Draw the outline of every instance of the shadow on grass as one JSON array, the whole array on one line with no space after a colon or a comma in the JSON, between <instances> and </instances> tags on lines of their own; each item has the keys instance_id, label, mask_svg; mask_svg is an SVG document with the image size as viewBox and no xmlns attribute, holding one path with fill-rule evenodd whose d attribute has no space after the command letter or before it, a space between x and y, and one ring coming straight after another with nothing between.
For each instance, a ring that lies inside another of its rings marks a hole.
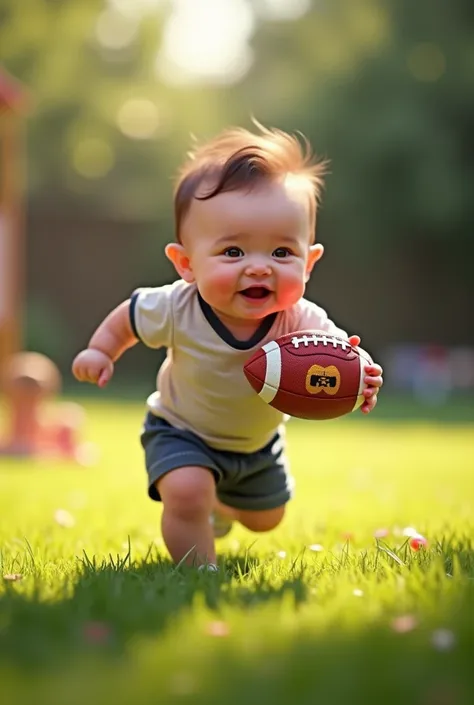
<instances>
[{"instance_id":1,"label":"shadow on grass","mask_svg":"<svg viewBox=\"0 0 474 705\"><path fill-rule=\"evenodd\" d=\"M224 556L219 573L201 572L184 566L178 567L158 555L153 559L147 558L140 562L130 561L130 556L99 562L83 557L76 573L71 575L59 592L52 586L50 601L45 595L45 575L29 575L24 579L36 581L32 592L26 595L17 589L16 583L7 584L6 593L0 597L0 662L29 669L49 669L64 665L76 656L93 648L114 657L124 652L128 642L141 635L155 635L171 627L176 618L194 609L197 601L215 611L218 621L220 608L226 605L238 605L249 609L270 601L280 601L289 593L297 605L307 598L307 589L303 576L295 569L294 578L277 580L264 577L261 572L262 563L247 554Z\"/></svg>"}]
</instances>

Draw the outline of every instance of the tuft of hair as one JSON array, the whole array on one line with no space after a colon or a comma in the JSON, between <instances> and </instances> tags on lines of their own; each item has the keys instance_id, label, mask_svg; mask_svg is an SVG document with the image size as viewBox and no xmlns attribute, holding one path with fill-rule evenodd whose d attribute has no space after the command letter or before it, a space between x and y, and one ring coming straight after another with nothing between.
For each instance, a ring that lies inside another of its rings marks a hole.
<instances>
[{"instance_id":1,"label":"tuft of hair","mask_svg":"<svg viewBox=\"0 0 474 705\"><path fill-rule=\"evenodd\" d=\"M291 175L301 181L301 187L307 191L310 199L310 212L312 224L314 227L317 206L321 197L327 165L327 161L315 159L310 143L305 136L299 133L291 134L275 128L267 128L255 121L258 134L241 127L228 128L211 140L197 147L187 154L188 158L179 171L174 194L176 238L179 242L181 225L189 209L193 199L202 200L210 199L221 193L245 189L249 191L266 181L276 180Z\"/></svg>"}]
</instances>

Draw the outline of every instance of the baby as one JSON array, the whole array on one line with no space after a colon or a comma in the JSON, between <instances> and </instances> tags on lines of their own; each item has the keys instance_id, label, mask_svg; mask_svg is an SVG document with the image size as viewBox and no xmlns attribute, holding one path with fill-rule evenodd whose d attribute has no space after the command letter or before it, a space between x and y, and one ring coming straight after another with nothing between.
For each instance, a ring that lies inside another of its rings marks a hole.
<instances>
[{"instance_id":1,"label":"baby","mask_svg":"<svg viewBox=\"0 0 474 705\"><path fill-rule=\"evenodd\" d=\"M243 364L261 345L284 334L303 329L318 329L347 339L356 346L361 340L336 327L323 309L303 297L307 280L324 250L315 240L317 205L323 183L324 165L313 160L308 144L287 133L259 126L258 135L241 128L230 129L193 151L180 171L175 192L176 241L166 245L165 252L180 277L174 284L138 290L104 318L85 349L76 356L72 367L75 378L104 387L114 374L114 364L126 350L140 341L151 348L167 347L167 356L157 375L157 391L150 396L141 441L145 452L149 497L163 503L162 534L173 561L214 568L216 561L214 537L227 533L234 519L256 533L271 530L281 522L294 487L285 455L284 415L261 400L244 378ZM376 364L366 366L363 414L373 410L382 381L382 368Z\"/></svg>"}]
</instances>

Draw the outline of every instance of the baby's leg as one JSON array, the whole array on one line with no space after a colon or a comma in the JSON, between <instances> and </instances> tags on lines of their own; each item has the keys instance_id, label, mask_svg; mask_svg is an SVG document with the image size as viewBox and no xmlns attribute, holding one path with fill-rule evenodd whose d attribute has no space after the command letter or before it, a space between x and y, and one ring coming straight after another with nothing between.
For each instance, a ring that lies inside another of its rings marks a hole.
<instances>
[{"instance_id":1,"label":"baby's leg","mask_svg":"<svg viewBox=\"0 0 474 705\"><path fill-rule=\"evenodd\" d=\"M230 519L237 521L250 530L256 532L265 532L274 529L283 519L285 512L285 505L270 509L262 510L247 510L234 508L224 504L216 500L214 507L216 511Z\"/></svg>"},{"instance_id":2,"label":"baby's leg","mask_svg":"<svg viewBox=\"0 0 474 705\"><path fill-rule=\"evenodd\" d=\"M209 518L215 503L215 480L211 471L203 467L193 466L188 466L175 469L162 476L155 484L163 502L162 531L164 541L173 560L178 563L186 556L185 563L189 565L199 565L216 562L216 557L212 527Z\"/></svg>"}]
</instances>

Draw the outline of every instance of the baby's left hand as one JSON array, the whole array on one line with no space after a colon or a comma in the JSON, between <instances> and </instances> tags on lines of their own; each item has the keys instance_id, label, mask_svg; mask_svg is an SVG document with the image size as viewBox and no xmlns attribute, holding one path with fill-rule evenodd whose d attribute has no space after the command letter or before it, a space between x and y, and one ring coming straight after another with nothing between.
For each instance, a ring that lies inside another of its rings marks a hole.
<instances>
[{"instance_id":1,"label":"baby's left hand","mask_svg":"<svg viewBox=\"0 0 474 705\"><path fill-rule=\"evenodd\" d=\"M383 371L380 365L375 363L364 367L365 373L364 381L367 386L363 393L365 399L360 408L363 413L366 414L370 413L374 408L376 406L378 393L383 384ZM352 345L356 346L360 345L361 340L359 336L355 335L349 337L349 341Z\"/></svg>"}]
</instances>

